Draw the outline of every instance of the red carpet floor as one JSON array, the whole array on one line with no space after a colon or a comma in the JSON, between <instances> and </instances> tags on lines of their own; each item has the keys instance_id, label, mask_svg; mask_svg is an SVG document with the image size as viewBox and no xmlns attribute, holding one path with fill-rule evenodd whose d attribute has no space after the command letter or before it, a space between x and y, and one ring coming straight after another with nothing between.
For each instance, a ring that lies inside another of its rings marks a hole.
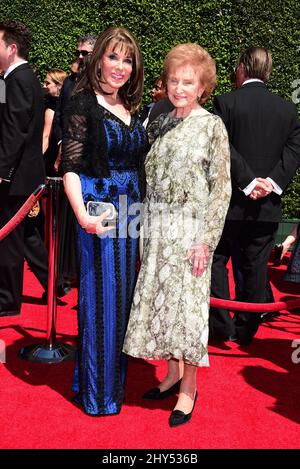
<instances>
[{"instance_id":1,"label":"red carpet floor","mask_svg":"<svg viewBox=\"0 0 300 469\"><path fill-rule=\"evenodd\" d=\"M6 363L0 364L0 396L1 448L121 448L145 448L149 449L164 448L206 449L223 448L299 448L300 438L300 343L297 350L292 345L292 341L298 338L300 342L300 311L284 312L275 321L262 324L252 346L241 347L234 343L218 344L209 347L211 367L199 370L198 387L199 396L192 420L188 425L173 429L168 427L168 416L175 402L175 397L159 402L144 401L140 398L143 392L157 383L164 375L165 363L130 359L126 392L126 403L118 416L104 417L89 417L71 403L71 385L74 362L66 362L56 365L35 364L18 358L18 350L24 346L44 341L46 328L46 307L40 301L42 291L34 276L25 267L24 300L21 317L0 318L0 338L6 345ZM76 290L74 290L58 305L57 337L60 342L74 343L76 335ZM285 265L278 268L270 268L270 276L277 299L299 294L299 286L292 287L281 282ZM292 358L293 351L298 363L293 363Z\"/></svg>"}]
</instances>

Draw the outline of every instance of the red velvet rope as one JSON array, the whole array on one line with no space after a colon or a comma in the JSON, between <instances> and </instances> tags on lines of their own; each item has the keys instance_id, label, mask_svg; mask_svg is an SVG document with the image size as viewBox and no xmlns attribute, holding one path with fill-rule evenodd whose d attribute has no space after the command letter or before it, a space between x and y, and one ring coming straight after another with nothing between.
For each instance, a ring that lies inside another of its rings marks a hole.
<instances>
[{"instance_id":1,"label":"red velvet rope","mask_svg":"<svg viewBox=\"0 0 300 469\"><path fill-rule=\"evenodd\" d=\"M27 216L31 209L40 198L46 190L46 184L41 184L28 198L22 206L18 211L0 230L0 242L13 231L19 223L21 223L23 219Z\"/></svg>"},{"instance_id":2,"label":"red velvet rope","mask_svg":"<svg viewBox=\"0 0 300 469\"><path fill-rule=\"evenodd\" d=\"M210 307L221 308L236 311L234 310L250 312L274 312L282 310L288 310L300 308L300 298L292 300L275 302L273 303L249 303L216 298L210 297ZM23 205L10 221L0 230L0 241L6 237L25 217L36 202L43 194L46 188L46 185L40 185L29 197Z\"/></svg>"},{"instance_id":3,"label":"red velvet rope","mask_svg":"<svg viewBox=\"0 0 300 469\"><path fill-rule=\"evenodd\" d=\"M251 303L235 301L216 298L210 298L210 306L212 307L221 308L229 310L234 310L249 312L274 312L282 310L290 310L300 308L300 298L297 298L285 301L280 301L272 303Z\"/></svg>"}]
</instances>

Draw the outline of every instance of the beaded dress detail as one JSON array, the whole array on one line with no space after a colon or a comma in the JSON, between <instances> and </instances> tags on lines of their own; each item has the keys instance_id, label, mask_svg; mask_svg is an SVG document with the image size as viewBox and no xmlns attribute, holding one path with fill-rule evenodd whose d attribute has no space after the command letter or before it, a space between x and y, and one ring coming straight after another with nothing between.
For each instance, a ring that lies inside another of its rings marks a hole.
<instances>
[{"instance_id":1,"label":"beaded dress detail","mask_svg":"<svg viewBox=\"0 0 300 469\"><path fill-rule=\"evenodd\" d=\"M130 207L141 200L139 171L147 146L147 139L144 128L136 117L132 115L130 125L126 124L116 116L99 104L96 112L100 114L103 127L101 138L105 137L105 147L108 169L108 177L93 177L79 170L84 164L78 159L72 163L76 151L66 151L65 173L74 167L80 177L84 202L93 201L112 202L118 213L116 228L102 237L89 234L77 224L77 254L79 271L78 350L73 385L73 389L76 394L74 401L83 406L86 413L93 415L105 415L119 413L124 399L124 389L126 374L126 356L121 352L137 273L138 251L139 239L128 236L128 226L136 218L136 213L130 216ZM82 128L70 125L67 136L71 145L81 144L80 132ZM81 115L77 121L82 124Z\"/></svg>"}]
</instances>

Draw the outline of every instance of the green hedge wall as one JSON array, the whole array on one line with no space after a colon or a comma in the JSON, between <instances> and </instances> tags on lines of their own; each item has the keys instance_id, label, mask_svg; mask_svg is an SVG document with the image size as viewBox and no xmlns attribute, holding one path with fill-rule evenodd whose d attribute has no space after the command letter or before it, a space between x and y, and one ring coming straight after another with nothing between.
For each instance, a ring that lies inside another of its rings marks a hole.
<instances>
[{"instance_id":1,"label":"green hedge wall","mask_svg":"<svg viewBox=\"0 0 300 469\"><path fill-rule=\"evenodd\" d=\"M125 26L135 34L141 45L145 63L145 85L144 102L148 102L153 82L160 73L163 57L170 48L180 42L197 42L207 48L215 59L218 67L218 85L214 94L219 94L230 90L230 73L241 50L250 45L267 46L273 54L274 70L269 83L270 89L288 99L293 99L300 112L300 7L299 0L172 0L91 0L87 2L79 0L13 0L1 0L0 9L0 19L12 18L21 20L27 24L33 33L33 41L30 59L36 66L43 81L48 68L58 67L69 70L77 38L89 32L99 33L108 26L115 25ZM300 217L300 174L299 170L285 194L283 208L285 217ZM212 101L207 105L210 110Z\"/></svg>"}]
</instances>

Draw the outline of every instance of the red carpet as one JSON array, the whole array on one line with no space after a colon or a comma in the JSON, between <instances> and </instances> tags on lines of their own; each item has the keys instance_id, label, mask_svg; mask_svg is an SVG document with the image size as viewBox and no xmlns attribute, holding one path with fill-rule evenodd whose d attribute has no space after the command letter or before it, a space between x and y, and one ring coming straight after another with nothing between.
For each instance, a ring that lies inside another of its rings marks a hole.
<instances>
[{"instance_id":1,"label":"red carpet","mask_svg":"<svg viewBox=\"0 0 300 469\"><path fill-rule=\"evenodd\" d=\"M165 363L131 359L129 365L125 404L120 415L108 417L89 417L71 403L71 387L73 362L67 362L57 365L43 365L21 360L17 354L22 346L44 341L46 328L46 306L42 305L40 299L42 291L34 276L25 268L24 300L21 317L0 318L0 337L6 344L6 363L0 364L1 396L0 402L1 448L149 448L183 448L187 449L218 448L298 448L300 439L300 343L297 350L292 347L292 341L298 338L300 342L300 311L284 312L274 322L262 324L252 345L243 348L233 343L209 347L211 367L199 370L198 389L199 397L192 421L187 425L172 430L168 425L168 416L175 402L176 397L160 402L142 401L141 396L144 391L153 386L164 376ZM74 343L76 334L76 291L72 290L58 306L57 341ZM292 287L281 280L285 266L269 269L277 300L299 294L299 286ZM291 358L293 351L298 363L293 363Z\"/></svg>"}]
</instances>

